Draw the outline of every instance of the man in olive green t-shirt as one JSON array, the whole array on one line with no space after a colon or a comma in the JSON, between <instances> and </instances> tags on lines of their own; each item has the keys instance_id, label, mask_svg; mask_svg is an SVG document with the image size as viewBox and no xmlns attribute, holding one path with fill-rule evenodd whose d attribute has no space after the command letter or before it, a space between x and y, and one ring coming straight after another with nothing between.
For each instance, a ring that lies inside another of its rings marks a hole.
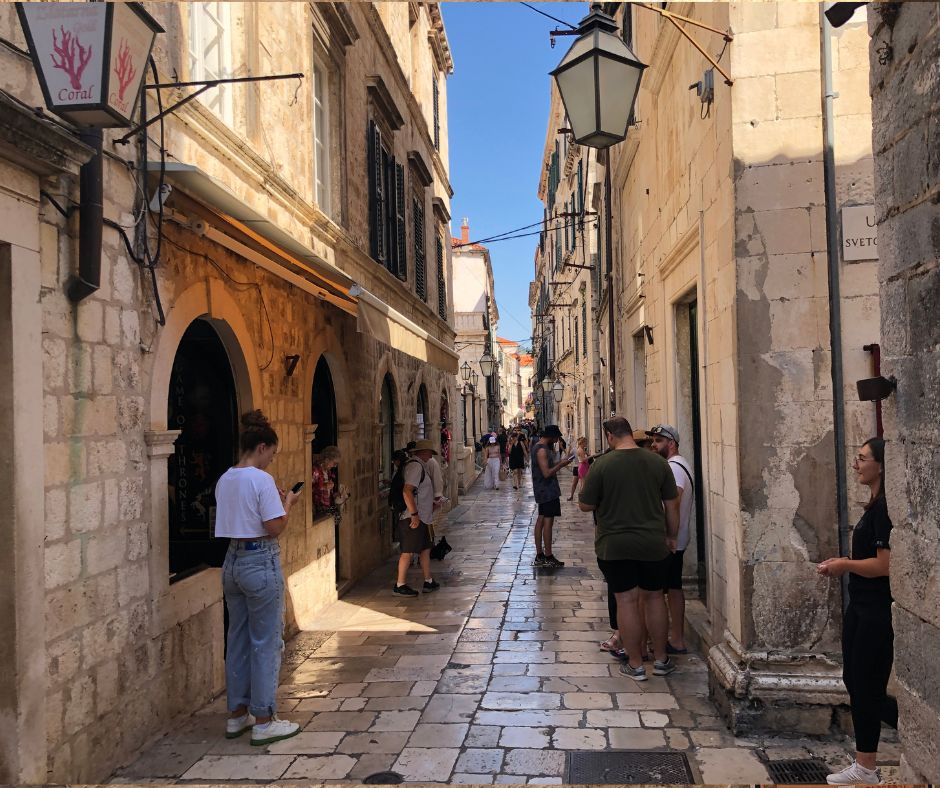
<instances>
[{"instance_id":1,"label":"man in olive green t-shirt","mask_svg":"<svg viewBox=\"0 0 940 788\"><path fill-rule=\"evenodd\" d=\"M664 593L668 580L668 558L675 549L679 523L679 498L674 476L665 460L658 455L639 448L632 437L632 427L624 417L614 417L604 422L603 426L611 451L596 460L590 469L579 497L580 510L595 512L595 548L599 566L616 599L619 630L628 659L620 669L621 673L637 681L646 681L646 672L641 660L646 645L641 643L643 610L654 650L653 675L664 676L675 670L675 664L666 654L668 619Z\"/></svg>"}]
</instances>

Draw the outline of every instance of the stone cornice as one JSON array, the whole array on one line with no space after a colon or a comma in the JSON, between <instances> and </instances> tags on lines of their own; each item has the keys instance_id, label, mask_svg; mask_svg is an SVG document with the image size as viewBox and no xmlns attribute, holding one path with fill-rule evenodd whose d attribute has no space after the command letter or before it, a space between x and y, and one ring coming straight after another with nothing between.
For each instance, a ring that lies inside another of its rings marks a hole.
<instances>
[{"instance_id":1,"label":"stone cornice","mask_svg":"<svg viewBox=\"0 0 940 788\"><path fill-rule=\"evenodd\" d=\"M376 109L380 112L391 129L396 132L406 124L404 118L395 102L394 98L385 83L381 75L369 75L366 79L367 90L369 97Z\"/></svg>"},{"instance_id":2,"label":"stone cornice","mask_svg":"<svg viewBox=\"0 0 940 788\"><path fill-rule=\"evenodd\" d=\"M73 134L57 124L38 115L0 90L0 154L36 173L43 175L63 174L76 175L82 165L92 158L93 151Z\"/></svg>"},{"instance_id":3,"label":"stone cornice","mask_svg":"<svg viewBox=\"0 0 940 788\"><path fill-rule=\"evenodd\" d=\"M425 187L430 187L433 183L433 175L426 163L420 151L416 150L412 150L408 152L408 160L413 170L417 175L420 183Z\"/></svg>"}]
</instances>

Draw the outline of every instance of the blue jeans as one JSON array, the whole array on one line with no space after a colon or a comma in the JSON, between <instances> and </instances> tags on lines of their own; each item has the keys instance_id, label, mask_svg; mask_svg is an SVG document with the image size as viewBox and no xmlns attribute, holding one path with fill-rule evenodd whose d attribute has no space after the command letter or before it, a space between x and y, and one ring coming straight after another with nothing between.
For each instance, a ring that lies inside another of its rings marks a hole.
<instances>
[{"instance_id":1,"label":"blue jeans","mask_svg":"<svg viewBox=\"0 0 940 788\"><path fill-rule=\"evenodd\" d=\"M232 712L245 705L254 716L268 717L274 714L283 643L284 582L279 558L280 550L277 540L267 539L248 543L231 540L223 567L223 590L229 617L226 660L226 679L228 708Z\"/></svg>"}]
</instances>

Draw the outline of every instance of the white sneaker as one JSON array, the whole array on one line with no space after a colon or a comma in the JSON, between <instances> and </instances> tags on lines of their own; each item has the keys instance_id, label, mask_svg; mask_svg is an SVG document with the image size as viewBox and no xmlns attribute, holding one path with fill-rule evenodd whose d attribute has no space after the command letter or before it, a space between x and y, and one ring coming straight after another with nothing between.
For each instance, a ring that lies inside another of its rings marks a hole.
<instances>
[{"instance_id":1,"label":"white sneaker","mask_svg":"<svg viewBox=\"0 0 940 788\"><path fill-rule=\"evenodd\" d=\"M237 738L250 729L255 725L255 719L249 712L240 717L234 718L229 718L226 723L226 738L230 739Z\"/></svg>"},{"instance_id":2,"label":"white sneaker","mask_svg":"<svg viewBox=\"0 0 940 788\"><path fill-rule=\"evenodd\" d=\"M881 774L876 770L867 769L854 761L852 764L840 772L831 774L827 776L827 783L831 785L881 784Z\"/></svg>"},{"instance_id":3,"label":"white sneaker","mask_svg":"<svg viewBox=\"0 0 940 788\"><path fill-rule=\"evenodd\" d=\"M255 724L253 727L250 742L252 746L263 746L278 741L292 737L300 732L300 727L297 723L285 720L281 720L274 717L270 722L263 724Z\"/></svg>"}]
</instances>

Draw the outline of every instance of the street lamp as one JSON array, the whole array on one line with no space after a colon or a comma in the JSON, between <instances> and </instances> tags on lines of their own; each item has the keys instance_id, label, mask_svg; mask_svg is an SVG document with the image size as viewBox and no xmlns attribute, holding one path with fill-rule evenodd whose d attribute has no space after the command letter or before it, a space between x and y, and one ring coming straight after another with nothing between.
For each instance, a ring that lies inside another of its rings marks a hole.
<instances>
[{"instance_id":1,"label":"street lamp","mask_svg":"<svg viewBox=\"0 0 940 788\"><path fill-rule=\"evenodd\" d=\"M470 379L472 386L476 389L479 378L479 375L475 371L471 371L470 375Z\"/></svg>"},{"instance_id":2,"label":"street lamp","mask_svg":"<svg viewBox=\"0 0 940 788\"><path fill-rule=\"evenodd\" d=\"M614 19L601 11L601 4L593 3L590 14L582 20L578 29L578 37L551 75L554 77L568 117L572 135L577 143L604 150L625 139L629 122L632 117L642 75L645 67L617 33L618 28ZM612 211L610 153L608 149L605 170L605 238L606 276L608 293L614 293L612 233ZM616 409L616 371L614 310L612 296L608 304L608 373L611 386L610 412Z\"/></svg>"},{"instance_id":3,"label":"street lamp","mask_svg":"<svg viewBox=\"0 0 940 788\"><path fill-rule=\"evenodd\" d=\"M130 127L140 94L140 87L156 34L165 31L138 3L50 3L17 3L17 9L47 108L56 114L80 126L105 127Z\"/></svg>"},{"instance_id":4,"label":"street lamp","mask_svg":"<svg viewBox=\"0 0 940 788\"><path fill-rule=\"evenodd\" d=\"M618 26L615 20L601 10L601 4L594 3L589 15L580 22L577 39L551 74L555 80L566 111L575 142L594 148L606 148L625 139L645 64L641 63L618 33Z\"/></svg>"},{"instance_id":5,"label":"street lamp","mask_svg":"<svg viewBox=\"0 0 940 788\"><path fill-rule=\"evenodd\" d=\"M541 386L544 393L549 393L552 389L552 380L547 376L541 380Z\"/></svg>"},{"instance_id":6,"label":"street lamp","mask_svg":"<svg viewBox=\"0 0 940 788\"><path fill-rule=\"evenodd\" d=\"M486 350L479 360L479 366L484 377L488 377L492 374L494 367L494 360L490 352Z\"/></svg>"},{"instance_id":7,"label":"street lamp","mask_svg":"<svg viewBox=\"0 0 940 788\"><path fill-rule=\"evenodd\" d=\"M471 368L468 362L464 361L460 368L462 378L464 382L469 381L471 372Z\"/></svg>"},{"instance_id":8,"label":"street lamp","mask_svg":"<svg viewBox=\"0 0 940 788\"><path fill-rule=\"evenodd\" d=\"M561 403L563 398L564 392L564 385L561 379L558 379L552 388L553 397L556 404Z\"/></svg>"}]
</instances>

